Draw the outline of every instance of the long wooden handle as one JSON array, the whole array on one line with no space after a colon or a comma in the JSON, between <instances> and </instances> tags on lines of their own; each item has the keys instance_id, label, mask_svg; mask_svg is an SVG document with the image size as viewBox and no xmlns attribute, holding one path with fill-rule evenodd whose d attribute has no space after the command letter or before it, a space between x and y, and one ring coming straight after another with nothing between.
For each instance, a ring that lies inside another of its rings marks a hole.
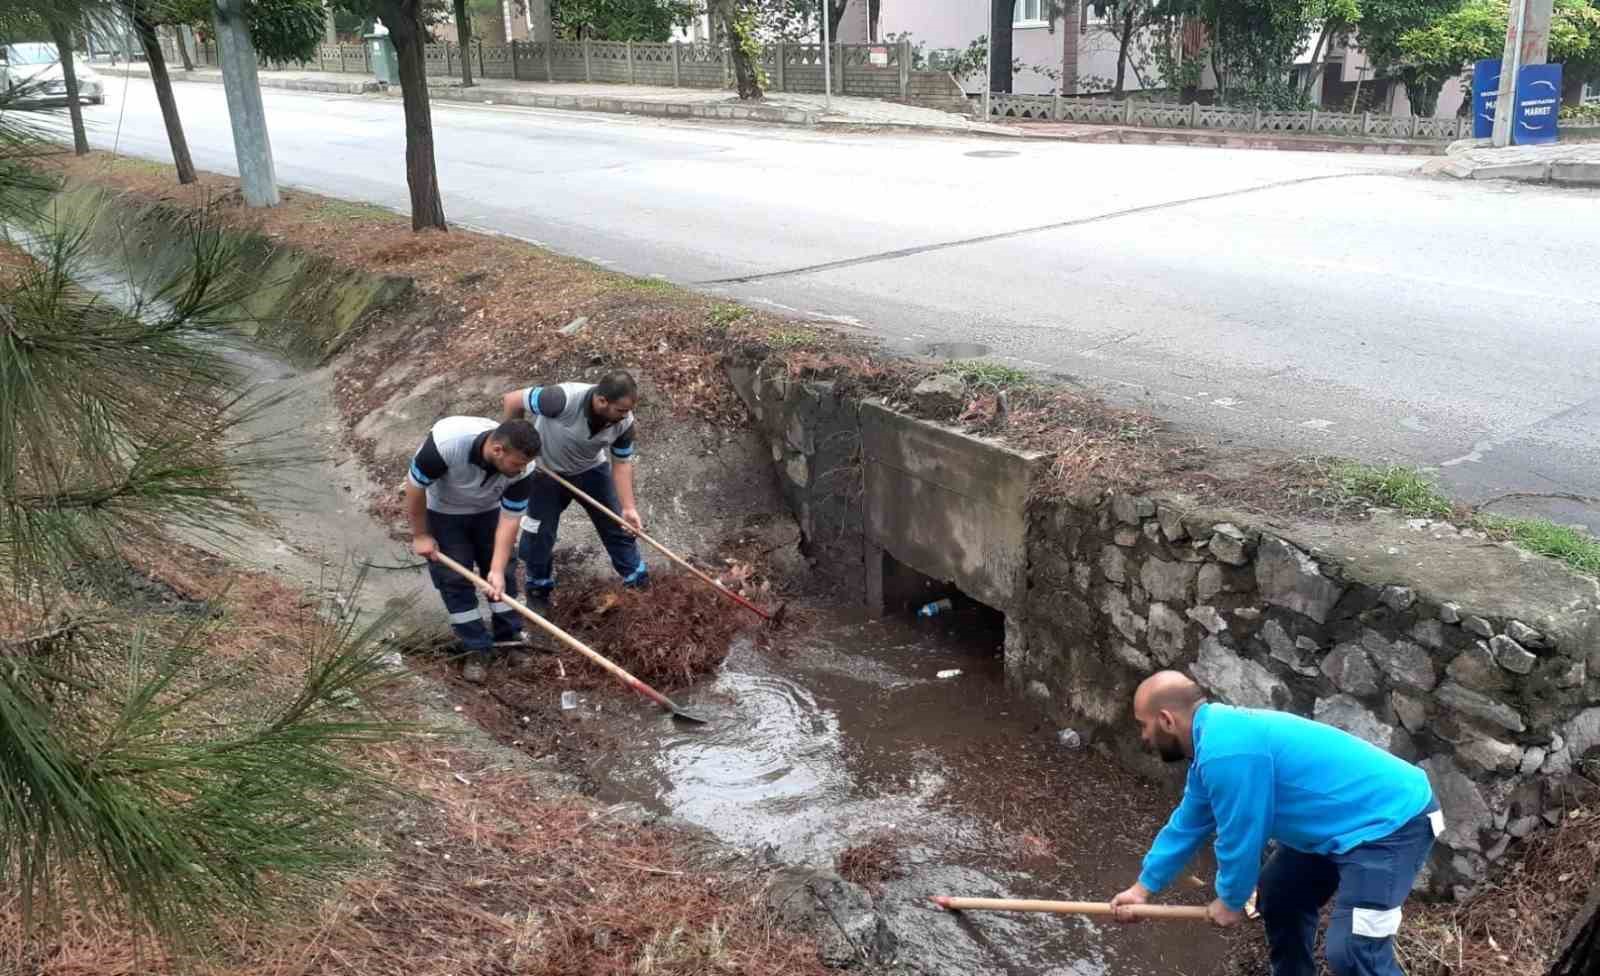
<instances>
[{"instance_id":1,"label":"long wooden handle","mask_svg":"<svg viewBox=\"0 0 1600 976\"><path fill-rule=\"evenodd\" d=\"M506 593L501 600L509 605L530 622L609 672L627 686L665 708L676 711L677 707L663 695L627 671L539 615ZM440 562L469 580L482 590L487 591L489 587L486 581L466 567L439 551L435 556Z\"/></svg>"},{"instance_id":2,"label":"long wooden handle","mask_svg":"<svg viewBox=\"0 0 1600 976\"><path fill-rule=\"evenodd\" d=\"M971 910L1096 915L1111 915L1116 912L1109 903L985 898L968 898L945 896L932 896L931 900L944 909L954 911ZM1203 920L1208 917L1206 907L1140 904L1127 906L1131 915L1141 918Z\"/></svg>"},{"instance_id":3,"label":"long wooden handle","mask_svg":"<svg viewBox=\"0 0 1600 976\"><path fill-rule=\"evenodd\" d=\"M700 570L694 567L671 550L641 530L633 526L609 508L555 472L540 466L537 471L551 478L564 488L661 552L675 563L715 589L766 619L772 619L769 613L725 587Z\"/></svg>"}]
</instances>

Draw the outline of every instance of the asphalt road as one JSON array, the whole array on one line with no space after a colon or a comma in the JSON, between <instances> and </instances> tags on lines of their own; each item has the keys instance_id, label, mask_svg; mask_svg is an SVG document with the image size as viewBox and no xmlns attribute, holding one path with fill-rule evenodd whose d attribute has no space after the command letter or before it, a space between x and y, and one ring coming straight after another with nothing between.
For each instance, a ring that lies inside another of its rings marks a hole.
<instances>
[{"instance_id":1,"label":"asphalt road","mask_svg":"<svg viewBox=\"0 0 1600 976\"><path fill-rule=\"evenodd\" d=\"M854 134L653 121L613 116L435 103L434 120L446 214L452 221L515 235L634 274L651 275L862 330L901 350L988 356L1073 378L1121 403L1145 406L1185 429L1241 443L1435 467L1452 493L1503 512L1539 513L1600 532L1600 192L1448 182L1411 176L1419 159L1174 147L1107 146L923 135ZM264 91L279 178L285 184L404 209L403 130L398 99ZM162 160L170 158L150 83L109 81L107 105L88 109L95 146ZM184 83L177 94L197 166L230 174L236 168L221 86Z\"/></svg>"}]
</instances>

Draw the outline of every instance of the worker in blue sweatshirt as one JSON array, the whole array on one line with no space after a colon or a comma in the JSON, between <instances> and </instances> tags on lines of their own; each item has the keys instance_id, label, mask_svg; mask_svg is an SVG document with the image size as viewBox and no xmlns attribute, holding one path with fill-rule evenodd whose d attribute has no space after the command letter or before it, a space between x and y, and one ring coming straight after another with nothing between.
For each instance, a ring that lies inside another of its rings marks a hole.
<instances>
[{"instance_id":1,"label":"worker in blue sweatshirt","mask_svg":"<svg viewBox=\"0 0 1600 976\"><path fill-rule=\"evenodd\" d=\"M1144 742L1168 762L1191 760L1182 800L1146 855L1138 882L1112 899L1113 908L1144 903L1173 880L1204 841L1214 834L1217 867L1216 898L1207 909L1211 921L1222 928L1237 925L1253 892L1266 930L1273 976L1316 976L1314 941L1322 906L1335 900L1324 951L1335 976L1403 976L1392 951L1403 904L1444 823L1424 771L1342 730L1290 714L1207 703L1200 687L1180 672L1166 671L1151 676L1138 687L1133 706ZM1278 846L1264 868L1260 858L1269 839ZM1127 912L1119 912L1119 921L1134 921Z\"/></svg>"}]
</instances>

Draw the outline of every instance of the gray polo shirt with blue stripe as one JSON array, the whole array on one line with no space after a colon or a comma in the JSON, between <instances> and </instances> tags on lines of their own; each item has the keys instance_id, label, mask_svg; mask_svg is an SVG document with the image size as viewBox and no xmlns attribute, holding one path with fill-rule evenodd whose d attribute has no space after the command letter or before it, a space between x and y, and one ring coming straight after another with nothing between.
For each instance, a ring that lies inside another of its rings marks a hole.
<instances>
[{"instance_id":1,"label":"gray polo shirt with blue stripe","mask_svg":"<svg viewBox=\"0 0 1600 976\"><path fill-rule=\"evenodd\" d=\"M608 448L611 460L631 461L634 455L635 419L631 412L618 422L607 425L591 411L594 384L565 383L556 385L530 387L523 391L524 408L533 419L541 439L539 464L563 476L576 476L607 462Z\"/></svg>"},{"instance_id":2,"label":"gray polo shirt with blue stripe","mask_svg":"<svg viewBox=\"0 0 1600 976\"><path fill-rule=\"evenodd\" d=\"M514 477L504 475L483 457L483 448L490 434L498 425L496 421L471 416L451 416L437 422L414 457L409 471L409 482L426 491L428 510L442 514L471 515L493 510L497 506L508 515L520 515L527 510L532 481L527 471Z\"/></svg>"}]
</instances>

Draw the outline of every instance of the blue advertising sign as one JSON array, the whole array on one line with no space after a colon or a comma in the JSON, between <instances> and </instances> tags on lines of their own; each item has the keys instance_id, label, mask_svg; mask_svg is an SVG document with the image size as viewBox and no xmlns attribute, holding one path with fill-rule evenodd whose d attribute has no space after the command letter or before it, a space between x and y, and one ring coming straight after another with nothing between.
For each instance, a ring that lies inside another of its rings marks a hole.
<instances>
[{"instance_id":1,"label":"blue advertising sign","mask_svg":"<svg viewBox=\"0 0 1600 976\"><path fill-rule=\"evenodd\" d=\"M1501 59L1484 59L1474 64L1472 87L1473 137L1479 139L1491 138L1502 65Z\"/></svg>"},{"instance_id":2,"label":"blue advertising sign","mask_svg":"<svg viewBox=\"0 0 1600 976\"><path fill-rule=\"evenodd\" d=\"M1562 65L1558 64L1527 65L1519 71L1516 89L1516 110L1511 141L1517 145L1533 145L1555 143L1558 138L1558 123L1562 92Z\"/></svg>"}]
</instances>

